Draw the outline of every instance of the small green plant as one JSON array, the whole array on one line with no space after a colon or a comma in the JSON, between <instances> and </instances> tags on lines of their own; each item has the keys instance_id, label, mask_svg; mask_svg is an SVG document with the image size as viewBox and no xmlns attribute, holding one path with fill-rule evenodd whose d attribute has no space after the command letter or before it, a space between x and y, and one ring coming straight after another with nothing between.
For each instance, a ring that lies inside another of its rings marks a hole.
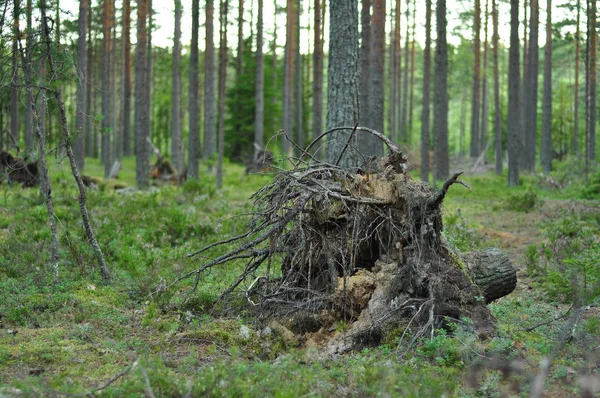
<instances>
[{"instance_id":1,"label":"small green plant","mask_svg":"<svg viewBox=\"0 0 600 398\"><path fill-rule=\"evenodd\" d=\"M538 198L537 192L530 188L528 190L521 192L517 192L511 193L505 201L505 208L508 210L523 212L528 212L538 205L542 203L541 199Z\"/></svg>"},{"instance_id":2,"label":"small green plant","mask_svg":"<svg viewBox=\"0 0 600 398\"><path fill-rule=\"evenodd\" d=\"M459 213L449 214L444 218L444 235L450 244L460 251L468 251L476 248L481 244L481 239L478 233L473 229L469 227L465 219Z\"/></svg>"},{"instance_id":3,"label":"small green plant","mask_svg":"<svg viewBox=\"0 0 600 398\"><path fill-rule=\"evenodd\" d=\"M532 245L527 246L524 256L524 260L526 268L527 273L530 275L535 275L539 273L540 253L537 245L532 244Z\"/></svg>"}]
</instances>

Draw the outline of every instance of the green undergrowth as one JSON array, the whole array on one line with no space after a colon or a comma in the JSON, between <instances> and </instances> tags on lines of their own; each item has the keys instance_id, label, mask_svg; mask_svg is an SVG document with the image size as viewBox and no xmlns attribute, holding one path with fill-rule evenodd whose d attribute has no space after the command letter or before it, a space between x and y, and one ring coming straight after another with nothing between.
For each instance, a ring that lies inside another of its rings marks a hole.
<instances>
[{"instance_id":1,"label":"green undergrowth","mask_svg":"<svg viewBox=\"0 0 600 398\"><path fill-rule=\"evenodd\" d=\"M322 360L318 349L303 348L303 341L259 325L243 296L226 302L217 301L220 293L235 280L246 264L239 262L216 267L200 275L196 291L194 278L184 280L165 294L154 294L178 278L236 246L230 243L191 258L187 255L207 245L245 232L252 206L249 197L269 180L269 176L245 175L242 166L226 163L223 190L214 189L215 178L202 164L200 178L176 187L168 185L141 191L115 191L114 187L135 186L134 158L125 158L118 180L101 180L98 187L87 191L92 225L113 276L111 285L103 281L81 222L76 188L66 165L50 160L60 255L59 284L54 284L50 256L50 233L45 205L36 189L0 186L0 396L49 396L90 392L122 373L116 381L101 391L104 396L137 396L152 393L156 396L407 396L499 396L517 383L525 393L544 355L554 356L546 387L567 396L579 393L577 378L588 362L589 348L600 335L600 320L594 306L598 303L598 198L589 194L591 188L574 183L563 191L541 188L535 175L524 175L520 186L508 189L505 176L489 174L461 177L472 189L453 185L444 203L444 238L460 252L495 246L505 249L520 269L518 291L489 305L497 321L497 333L485 340L478 337L467 320L461 320L447 330L416 337L400 327L387 331L382 346ZM506 379L497 368L474 374L477 366L494 360L522 363L521 372ZM592 308L581 313L574 327L568 311L575 297ZM104 168L96 159L86 159L86 175L101 176ZM572 337L567 345L560 343L567 334Z\"/></svg>"}]
</instances>

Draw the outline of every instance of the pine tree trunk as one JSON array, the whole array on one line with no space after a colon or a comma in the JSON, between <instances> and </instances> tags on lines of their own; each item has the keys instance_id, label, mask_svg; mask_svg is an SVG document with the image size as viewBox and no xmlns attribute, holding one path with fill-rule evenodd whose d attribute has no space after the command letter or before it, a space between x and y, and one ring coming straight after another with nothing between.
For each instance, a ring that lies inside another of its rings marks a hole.
<instances>
[{"instance_id":1,"label":"pine tree trunk","mask_svg":"<svg viewBox=\"0 0 600 398\"><path fill-rule=\"evenodd\" d=\"M131 77L131 43L130 39L131 13L131 0L123 0L123 14L122 18L123 22L122 33L122 83L121 110L123 150L123 156L132 156L131 133L131 92L132 88Z\"/></svg>"},{"instance_id":2,"label":"pine tree trunk","mask_svg":"<svg viewBox=\"0 0 600 398\"><path fill-rule=\"evenodd\" d=\"M174 37L173 58L172 81L172 90L171 129L171 157L173 165L178 173L182 173L184 166L184 160L181 147L182 143L181 120L181 74L180 70L181 64L181 23L182 11L181 0L175 0L175 16Z\"/></svg>"},{"instance_id":3,"label":"pine tree trunk","mask_svg":"<svg viewBox=\"0 0 600 398\"><path fill-rule=\"evenodd\" d=\"M295 0L287 0L286 14L287 16L285 53L284 60L284 66L283 107L282 111L283 117L283 128L290 138L294 139L294 111L295 107L294 92L294 83L296 75L296 48L297 40L296 23L297 19L296 14L298 12ZM291 154L291 145L288 139L282 139L282 147L283 153L290 157Z\"/></svg>"},{"instance_id":4,"label":"pine tree trunk","mask_svg":"<svg viewBox=\"0 0 600 398\"><path fill-rule=\"evenodd\" d=\"M391 26L389 38L389 42L390 44L388 48L389 53L388 56L389 60L388 67L388 80L390 84L388 94L388 102L389 104L387 117L388 123L387 130L392 141L397 142L397 135L395 119L396 119L396 107L397 99L396 95L397 87L397 83L395 79L397 66L395 60L396 43L395 40L395 13L394 9L390 7L390 26Z\"/></svg>"},{"instance_id":5,"label":"pine tree trunk","mask_svg":"<svg viewBox=\"0 0 600 398\"><path fill-rule=\"evenodd\" d=\"M147 32L148 0L137 0L138 11L136 52L135 56L136 62L135 69L135 130L136 142L135 146L136 164L136 181L138 188L142 189L148 187L149 172L150 150L147 140L149 137L149 95L150 97L149 87L147 53L147 43L148 37Z\"/></svg>"},{"instance_id":6,"label":"pine tree trunk","mask_svg":"<svg viewBox=\"0 0 600 398\"><path fill-rule=\"evenodd\" d=\"M406 133L402 128L403 123L401 119L402 95L402 78L401 80L402 64L401 37L401 8L402 0L396 0L395 6L394 43L395 81L393 84L395 84L396 99L395 102L395 119L396 123L395 127L396 135L398 142L406 142L407 138Z\"/></svg>"},{"instance_id":7,"label":"pine tree trunk","mask_svg":"<svg viewBox=\"0 0 600 398\"><path fill-rule=\"evenodd\" d=\"M119 108L117 102L117 77L118 73L117 38L116 4L116 0L113 0L111 7L112 11L111 25L112 29L111 40L111 78L110 82L111 106L111 120L112 142L110 159L111 157L111 173L113 170L113 165L116 160L122 160L122 149L123 148L121 127L117 124Z\"/></svg>"},{"instance_id":8,"label":"pine tree trunk","mask_svg":"<svg viewBox=\"0 0 600 398\"><path fill-rule=\"evenodd\" d=\"M597 64L596 60L597 46L597 32L596 28L597 14L597 9L596 0L590 0L589 25L590 30L588 34L590 43L589 46L590 50L589 55L589 109L589 133L587 134L588 138L588 156L589 160L594 161L596 158L596 115L597 111L596 104L596 74Z\"/></svg>"},{"instance_id":9,"label":"pine tree trunk","mask_svg":"<svg viewBox=\"0 0 600 398\"><path fill-rule=\"evenodd\" d=\"M403 80L402 85L403 88L402 95L401 114L402 128L406 143L410 145L412 137L411 138L411 133L408 129L408 99L409 85L408 81L410 65L409 48L409 36L410 32L409 17L410 0L406 0L406 6L405 19L406 23L404 51L404 66L401 79Z\"/></svg>"},{"instance_id":10,"label":"pine tree trunk","mask_svg":"<svg viewBox=\"0 0 600 398\"><path fill-rule=\"evenodd\" d=\"M415 83L415 69L416 47L416 4L416 0L413 0L413 14L412 33L411 48L410 75L410 79L408 115L408 130L412 132L413 130L413 119Z\"/></svg>"},{"instance_id":11,"label":"pine tree trunk","mask_svg":"<svg viewBox=\"0 0 600 398\"><path fill-rule=\"evenodd\" d=\"M219 60L218 104L218 111L219 115L218 126L218 157L216 179L216 186L218 190L222 187L223 175L224 140L225 106L226 70L227 72L227 57L228 53L227 44L227 19L228 7L227 0L221 0L220 9L220 37Z\"/></svg>"},{"instance_id":12,"label":"pine tree trunk","mask_svg":"<svg viewBox=\"0 0 600 398\"><path fill-rule=\"evenodd\" d=\"M79 4L78 61L77 72L78 76L77 87L77 107L75 132L76 136L74 150L78 169L84 171L85 147L85 138L86 134L85 129L86 107L87 71L87 27L88 25L87 18L89 11L88 9L89 5L88 0L81 0Z\"/></svg>"},{"instance_id":13,"label":"pine tree trunk","mask_svg":"<svg viewBox=\"0 0 600 398\"><path fill-rule=\"evenodd\" d=\"M352 0L339 0L330 3L328 83L327 112L326 121L327 129L344 126L353 126L358 120L358 16L356 10L356 2ZM328 162L335 163L347 141L355 145L356 137L349 137L350 133L339 134L333 139L328 140L326 144L326 158ZM353 151L346 151L339 164L343 167L349 167L357 165L360 157Z\"/></svg>"},{"instance_id":14,"label":"pine tree trunk","mask_svg":"<svg viewBox=\"0 0 600 398\"><path fill-rule=\"evenodd\" d=\"M482 84L481 117L479 143L479 147L477 156L479 157L482 151L485 151L488 139L489 123L489 98L488 75L489 41L488 42L489 10L489 0L486 0L485 4L484 23L484 44L483 59Z\"/></svg>"},{"instance_id":15,"label":"pine tree trunk","mask_svg":"<svg viewBox=\"0 0 600 398\"><path fill-rule=\"evenodd\" d=\"M519 0L511 0L510 15L510 33L509 64L509 74L507 128L508 134L507 138L508 148L508 186L517 186L519 183L519 166L520 146L520 107L519 96L520 92L519 53L520 52L519 45L518 29L519 21Z\"/></svg>"},{"instance_id":16,"label":"pine tree trunk","mask_svg":"<svg viewBox=\"0 0 600 398\"><path fill-rule=\"evenodd\" d=\"M25 108L25 148L26 152L30 152L33 148L34 144L33 139L33 116L31 107L33 100L33 96L31 91L26 91ZM27 0L26 7L26 21L27 25L26 30L27 33L26 38L26 56L30 61L32 57L31 53L33 44L32 35L33 37L32 24L32 0Z\"/></svg>"},{"instance_id":17,"label":"pine tree trunk","mask_svg":"<svg viewBox=\"0 0 600 398\"><path fill-rule=\"evenodd\" d=\"M538 88L539 58L539 46L538 42L539 22L539 5L538 0L530 0L530 18L529 41L527 68L527 84L524 88L526 94L524 98L525 124L525 128L523 134L525 146L524 151L521 156L524 161L523 168L529 171L533 171L535 165L536 151L537 125L537 110Z\"/></svg>"},{"instance_id":18,"label":"pine tree trunk","mask_svg":"<svg viewBox=\"0 0 600 398\"><path fill-rule=\"evenodd\" d=\"M315 137L321 133L323 128L323 47L322 32L323 24L321 4L321 0L314 0L314 42L313 65L313 119L312 132Z\"/></svg>"},{"instance_id":19,"label":"pine tree trunk","mask_svg":"<svg viewBox=\"0 0 600 398\"><path fill-rule=\"evenodd\" d=\"M552 149L552 134L551 130L552 120L552 23L551 14L552 0L547 0L546 41L544 63L543 101L542 129L541 152L541 163L544 173L547 174L551 171Z\"/></svg>"},{"instance_id":20,"label":"pine tree trunk","mask_svg":"<svg viewBox=\"0 0 600 398\"><path fill-rule=\"evenodd\" d=\"M214 0L207 0L206 5L206 22L205 20L206 29L205 60L204 91L204 148L203 155L204 159L209 159L217 152L216 119L215 70L214 28L213 24L214 14Z\"/></svg>"},{"instance_id":21,"label":"pine tree trunk","mask_svg":"<svg viewBox=\"0 0 600 398\"><path fill-rule=\"evenodd\" d=\"M581 7L580 0L577 0L576 6L577 12L576 23L575 46L575 66L574 89L574 114L573 118L574 122L573 139L573 153L577 156L579 153L579 75L580 53L580 42L581 38L580 27L580 21Z\"/></svg>"},{"instance_id":22,"label":"pine tree trunk","mask_svg":"<svg viewBox=\"0 0 600 398\"><path fill-rule=\"evenodd\" d=\"M200 117L199 114L200 110L198 97L199 91L198 85L199 81L199 72L198 68L199 62L199 18L200 0L193 0L192 5L192 33L190 55L189 92L189 121L188 144L188 156L187 177L193 179L197 179L199 175L200 138L199 121Z\"/></svg>"},{"instance_id":23,"label":"pine tree trunk","mask_svg":"<svg viewBox=\"0 0 600 398\"><path fill-rule=\"evenodd\" d=\"M18 44L17 39L19 27L20 0L14 0L13 17L13 35L11 64L11 76L14 76L10 91L10 128L9 133L12 137L12 141L17 145L17 153L20 149L18 146L20 141L19 120L19 90L17 82L19 74L18 72L19 68L18 55Z\"/></svg>"},{"instance_id":24,"label":"pine tree trunk","mask_svg":"<svg viewBox=\"0 0 600 398\"><path fill-rule=\"evenodd\" d=\"M372 128L370 101L371 90L369 88L370 80L369 75L371 71L370 67L372 42L371 39L371 0L361 0L361 7L360 21L361 25L361 36L359 52L360 59L359 84L359 124Z\"/></svg>"},{"instance_id":25,"label":"pine tree trunk","mask_svg":"<svg viewBox=\"0 0 600 398\"><path fill-rule=\"evenodd\" d=\"M152 36L154 24L153 23L153 0L148 0L148 9L147 52L147 73L146 77L148 81L147 85L148 89L147 116L148 114L148 136L151 140L153 137L153 70L153 53ZM163 131L167 131L166 127Z\"/></svg>"},{"instance_id":26,"label":"pine tree trunk","mask_svg":"<svg viewBox=\"0 0 600 398\"><path fill-rule=\"evenodd\" d=\"M92 121L93 105L93 101L94 97L92 87L93 89L92 81L94 81L93 64L94 66L94 48L92 38L92 7L88 7L87 28L88 38L87 36L88 45L86 81L86 115L90 116L85 118L86 122L86 126L85 130L86 134L85 139L85 156L91 157L94 156L94 131L95 127Z\"/></svg>"},{"instance_id":27,"label":"pine tree trunk","mask_svg":"<svg viewBox=\"0 0 600 398\"><path fill-rule=\"evenodd\" d=\"M421 179L427 183L429 180L429 160L430 138L430 100L431 52L431 24L432 0L426 0L426 19L425 32L426 36L424 52L423 81L422 113L421 118Z\"/></svg>"},{"instance_id":28,"label":"pine tree trunk","mask_svg":"<svg viewBox=\"0 0 600 398\"><path fill-rule=\"evenodd\" d=\"M499 70L499 50L498 13L497 0L492 0L493 35L493 52L494 98L495 120L494 126L495 144L495 168L496 174L500 175L503 170L503 158L502 135L502 127L500 97Z\"/></svg>"},{"instance_id":29,"label":"pine tree trunk","mask_svg":"<svg viewBox=\"0 0 600 398\"><path fill-rule=\"evenodd\" d=\"M480 139L480 113L481 104L480 100L481 88L481 45L480 41L481 19L481 9L480 0L475 0L474 19L474 37L473 46L474 64L472 88L471 115L471 126L470 131L471 135L470 148L470 154L471 158L475 158L479 155Z\"/></svg>"},{"instance_id":30,"label":"pine tree trunk","mask_svg":"<svg viewBox=\"0 0 600 398\"><path fill-rule=\"evenodd\" d=\"M102 72L102 105L101 138L102 162L104 165L104 177L109 177L111 169L111 122L112 118L111 93L111 46L112 42L111 38L112 26L112 0L104 0L103 4L102 27L103 31Z\"/></svg>"},{"instance_id":31,"label":"pine tree trunk","mask_svg":"<svg viewBox=\"0 0 600 398\"><path fill-rule=\"evenodd\" d=\"M434 128L435 132L434 137L434 178L438 180L444 180L449 174L448 133L448 86L447 82L448 74L448 51L446 34L447 30L446 7L446 0L438 0L436 11L436 25L437 31L436 54L435 61L436 65L435 72L435 89Z\"/></svg>"},{"instance_id":32,"label":"pine tree trunk","mask_svg":"<svg viewBox=\"0 0 600 398\"><path fill-rule=\"evenodd\" d=\"M263 148L264 114L264 67L263 44L263 0L258 0L257 24L256 47L257 45L256 56L256 72L255 95L255 132L254 136L255 150L255 156L258 152L259 148Z\"/></svg>"},{"instance_id":33,"label":"pine tree trunk","mask_svg":"<svg viewBox=\"0 0 600 398\"><path fill-rule=\"evenodd\" d=\"M369 80L367 88L369 90L367 107L368 111L368 119L370 123L370 128L380 132L384 131L384 82L385 38L385 0L373 0L373 9L371 25L370 50L368 54L369 58L368 77ZM383 156L383 151L382 142L374 136L367 134L358 136L358 144L361 151L364 156Z\"/></svg>"}]
</instances>

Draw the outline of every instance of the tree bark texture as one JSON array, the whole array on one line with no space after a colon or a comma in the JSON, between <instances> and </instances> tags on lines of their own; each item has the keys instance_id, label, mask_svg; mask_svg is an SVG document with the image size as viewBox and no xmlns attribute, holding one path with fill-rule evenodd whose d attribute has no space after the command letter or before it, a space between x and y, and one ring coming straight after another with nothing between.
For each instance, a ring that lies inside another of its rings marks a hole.
<instances>
[{"instance_id":1,"label":"tree bark texture","mask_svg":"<svg viewBox=\"0 0 600 398\"><path fill-rule=\"evenodd\" d=\"M575 48L575 66L574 89L574 113L573 118L574 122L573 139L573 153L578 156L579 152L579 78L580 50L581 33L580 30L581 6L581 1L577 0L576 7L577 16L576 19Z\"/></svg>"},{"instance_id":2,"label":"tree bark texture","mask_svg":"<svg viewBox=\"0 0 600 398\"><path fill-rule=\"evenodd\" d=\"M14 0L13 17L13 35L11 64L11 72L10 105L10 127L9 134L11 134L13 140L17 146L17 153L20 149L18 146L20 141L19 118L19 97L18 78L19 74L18 72L19 68L18 57L18 44L17 39L19 31L20 0Z\"/></svg>"},{"instance_id":3,"label":"tree bark texture","mask_svg":"<svg viewBox=\"0 0 600 398\"><path fill-rule=\"evenodd\" d=\"M509 294L515 289L517 280L516 271L507 254L497 249L487 249L485 250L462 254L461 257L465 263L472 277L473 281L481 290L486 302L489 303L497 299L505 296Z\"/></svg>"},{"instance_id":4,"label":"tree bark texture","mask_svg":"<svg viewBox=\"0 0 600 398\"><path fill-rule=\"evenodd\" d=\"M25 130L24 134L25 142L25 148L26 152L30 152L33 148L34 144L33 139L33 116L31 108L31 102L33 102L33 97L32 92L26 90L25 119ZM30 60L27 62L32 62L33 32L32 27L32 0L27 0L26 5L26 47L25 51L26 57Z\"/></svg>"},{"instance_id":5,"label":"tree bark texture","mask_svg":"<svg viewBox=\"0 0 600 398\"><path fill-rule=\"evenodd\" d=\"M587 99L588 119L586 137L587 159L592 161L596 159L596 139L595 135L596 125L596 70L597 64L596 60L597 48L597 32L596 28L597 14L597 9L596 0L588 0L588 50Z\"/></svg>"},{"instance_id":6,"label":"tree bark texture","mask_svg":"<svg viewBox=\"0 0 600 398\"><path fill-rule=\"evenodd\" d=\"M410 145L412 137L411 138L411 133L408 129L408 99L409 83L408 81L410 65L409 48L409 43L410 27L409 23L410 9L410 0L406 0L405 21L406 22L404 46L404 66L401 77L403 90L401 92L402 96L401 107L401 129L405 138L405 142Z\"/></svg>"},{"instance_id":7,"label":"tree bark texture","mask_svg":"<svg viewBox=\"0 0 600 398\"><path fill-rule=\"evenodd\" d=\"M294 107L295 90L294 84L296 76L297 38L297 31L296 27L297 19L296 14L299 10L298 9L299 4L294 0L287 0L286 7L286 39L284 59L283 99L282 109L283 119L283 128L290 138L294 139ZM292 147L288 139L282 139L282 151L288 156L290 156Z\"/></svg>"},{"instance_id":8,"label":"tree bark texture","mask_svg":"<svg viewBox=\"0 0 600 398\"><path fill-rule=\"evenodd\" d=\"M359 123L370 128L375 128L371 126L370 100L371 90L369 89L370 79L369 81L371 55L370 57L372 44L371 39L371 0L362 0L360 17L361 29L359 53L360 60L359 71Z\"/></svg>"},{"instance_id":9,"label":"tree bark texture","mask_svg":"<svg viewBox=\"0 0 600 398\"><path fill-rule=\"evenodd\" d=\"M328 82L327 114L326 119L327 129L344 126L353 126L358 120L358 24L358 17L356 9L356 3L352 0L340 0L329 3L330 12ZM349 141L351 146L356 144L356 135L351 136L351 131L343 134L338 134L335 139L329 139L326 144L326 159L331 162L335 162L341 150ZM341 159L340 166L349 167L357 165L360 160L358 154L354 151L348 150Z\"/></svg>"}]
</instances>

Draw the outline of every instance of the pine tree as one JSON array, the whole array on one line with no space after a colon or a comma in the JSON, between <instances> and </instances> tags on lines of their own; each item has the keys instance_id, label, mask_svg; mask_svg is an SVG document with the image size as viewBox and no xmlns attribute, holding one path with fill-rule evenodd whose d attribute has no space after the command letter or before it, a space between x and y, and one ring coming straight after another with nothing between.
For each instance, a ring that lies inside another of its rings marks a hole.
<instances>
[{"instance_id":1,"label":"pine tree","mask_svg":"<svg viewBox=\"0 0 600 398\"><path fill-rule=\"evenodd\" d=\"M511 0L510 5L510 41L509 56L508 97L507 129L508 133L507 139L508 149L508 186L517 186L519 183L519 178L520 134L521 123L520 122L520 105L519 98L520 92L519 51L520 53L518 31L519 19L519 0Z\"/></svg>"},{"instance_id":2,"label":"pine tree","mask_svg":"<svg viewBox=\"0 0 600 398\"><path fill-rule=\"evenodd\" d=\"M448 86L447 82L448 74L448 51L446 34L447 30L446 7L446 0L437 0L436 16L437 35L435 65L435 92L434 115L434 178L438 180L444 180L449 174L448 133Z\"/></svg>"},{"instance_id":3,"label":"pine tree","mask_svg":"<svg viewBox=\"0 0 600 398\"><path fill-rule=\"evenodd\" d=\"M429 160L430 138L430 87L431 65L431 26L432 0L426 0L426 20L425 31L426 37L425 41L423 71L423 90L422 105L421 128L421 180L429 182Z\"/></svg>"},{"instance_id":4,"label":"pine tree","mask_svg":"<svg viewBox=\"0 0 600 398\"><path fill-rule=\"evenodd\" d=\"M546 174L551 171L552 149L552 134L551 130L552 124L552 25L551 12L552 4L551 0L547 0L546 42L545 46L544 69L543 96L542 134L541 147L541 152L540 157L543 170Z\"/></svg>"},{"instance_id":5,"label":"pine tree","mask_svg":"<svg viewBox=\"0 0 600 398\"><path fill-rule=\"evenodd\" d=\"M181 64L181 27L182 9L181 0L175 0L175 14L174 35L173 58L172 81L172 90L171 129L171 154L172 162L178 173L182 172L184 167L184 160L182 152L181 109L181 74L180 70Z\"/></svg>"}]
</instances>

